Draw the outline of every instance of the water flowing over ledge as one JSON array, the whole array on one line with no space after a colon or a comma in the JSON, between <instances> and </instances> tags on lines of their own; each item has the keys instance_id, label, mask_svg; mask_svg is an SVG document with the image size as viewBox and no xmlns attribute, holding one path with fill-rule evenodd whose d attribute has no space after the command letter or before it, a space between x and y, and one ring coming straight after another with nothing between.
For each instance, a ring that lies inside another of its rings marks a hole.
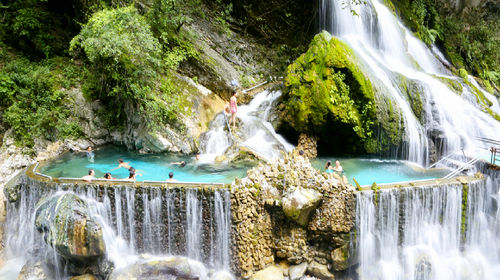
<instances>
[{"instance_id":1,"label":"water flowing over ledge","mask_svg":"<svg viewBox=\"0 0 500 280\"><path fill-rule=\"evenodd\" d=\"M221 184L186 184L180 183L168 185L163 182L106 182L100 181L90 183L49 178L35 174L33 165L18 182L19 189L8 199L17 198L16 202L8 204L6 230L7 237L6 248L7 259L17 258L26 261L31 260L34 256L43 259L44 254L55 267L54 279L62 279L72 269L65 266L53 248L43 242L43 234L37 232L34 225L35 207L41 198L61 194L74 193L87 204L92 217L102 226L102 233L106 249L106 259L111 262L116 272L126 268L135 263L144 261L141 254L153 255L159 260L163 256L186 256L185 262L197 268L200 279L209 279L212 270L230 271L230 192ZM102 266L107 262L100 260L97 275L105 275ZM177 257L176 261L185 260Z\"/></svg>"},{"instance_id":2,"label":"water flowing over ledge","mask_svg":"<svg viewBox=\"0 0 500 280\"><path fill-rule=\"evenodd\" d=\"M489 170L487 179L472 181L448 182L438 185L428 185L413 188L409 187L360 192L357 197L356 218L357 239L352 250L359 265L358 271L359 279L496 279L500 270L500 227L498 203L500 199L498 191L500 183L500 174Z\"/></svg>"}]
</instances>

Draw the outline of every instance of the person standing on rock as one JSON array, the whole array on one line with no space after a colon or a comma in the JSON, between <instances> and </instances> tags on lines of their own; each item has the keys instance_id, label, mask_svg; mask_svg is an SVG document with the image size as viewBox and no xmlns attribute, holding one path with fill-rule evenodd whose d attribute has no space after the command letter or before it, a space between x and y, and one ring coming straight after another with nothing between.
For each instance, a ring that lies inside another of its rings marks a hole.
<instances>
[{"instance_id":1,"label":"person standing on rock","mask_svg":"<svg viewBox=\"0 0 500 280\"><path fill-rule=\"evenodd\" d=\"M237 97L237 92L238 91L234 90L230 99L229 104L230 111L231 115L230 124L231 122L234 130L236 122L237 106L237 100L236 95Z\"/></svg>"}]
</instances>

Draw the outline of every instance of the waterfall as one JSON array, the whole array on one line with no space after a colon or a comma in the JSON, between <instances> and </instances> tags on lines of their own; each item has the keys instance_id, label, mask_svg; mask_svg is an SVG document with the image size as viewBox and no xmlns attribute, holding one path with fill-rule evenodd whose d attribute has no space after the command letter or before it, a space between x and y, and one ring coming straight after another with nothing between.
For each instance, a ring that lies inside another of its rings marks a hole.
<instances>
[{"instance_id":1,"label":"waterfall","mask_svg":"<svg viewBox=\"0 0 500 280\"><path fill-rule=\"evenodd\" d=\"M209 129L200 139L201 160L205 162L213 162L216 158L229 152L232 147L236 148L243 147L250 150L259 157L269 161L279 157L281 151L292 151L293 145L289 144L282 136L276 133L271 123L272 114L272 110L281 95L281 91L274 91L270 92L266 90L257 94L248 105L239 106L237 115L238 121L238 127L234 130L230 132L227 128L227 123L223 112L218 114L211 123ZM239 152L237 150L231 152Z\"/></svg>"},{"instance_id":2,"label":"waterfall","mask_svg":"<svg viewBox=\"0 0 500 280\"><path fill-rule=\"evenodd\" d=\"M320 28L329 31L349 45L360 59L366 73L380 89L378 94L384 94L397 104L404 117L406 145L404 154L405 158L424 166L429 164L430 143L432 134L444 135L444 140L438 152L443 155L462 149L470 154L475 153L477 148L488 148L474 138L479 137L494 139L499 137L500 123L483 111L484 104L473 95L469 98L473 89L458 77L452 76L441 61L448 64L436 48L430 49L413 35L395 16L392 12L378 0L369 0L366 4L350 6L350 1L321 0L319 10ZM421 97L425 114L424 120L418 120L410 106L410 102L401 88L399 75L420 84L423 92ZM463 87L463 93L454 93L442 80L451 80L459 81ZM479 88L492 103L491 110L495 112L499 109L497 98ZM470 83L475 87L479 87L473 78L469 77ZM353 15L352 10L358 15Z\"/></svg>"},{"instance_id":3,"label":"waterfall","mask_svg":"<svg viewBox=\"0 0 500 280\"><path fill-rule=\"evenodd\" d=\"M416 279L420 280L467 279L497 279L500 271L500 212L496 206L500 198L498 191L500 180L489 179L472 183L465 187L459 184L385 190L380 190L376 195L372 192L360 192L357 197L357 238L355 251L359 261L359 279Z\"/></svg>"},{"instance_id":4,"label":"waterfall","mask_svg":"<svg viewBox=\"0 0 500 280\"><path fill-rule=\"evenodd\" d=\"M229 271L231 263L229 259L230 241L230 197L229 190L215 189L209 191L198 189L120 186L82 186L67 184L43 183L28 179L26 184L21 188L19 201L15 203L8 203L5 231L6 235L5 254L7 260L16 260L14 270L19 271L24 263L36 256L46 255L45 259L58 257L53 249L46 245L40 233L36 231L34 223L34 208L40 198L60 192L73 192L88 203L91 214L102 227L107 259L113 262L116 269L123 268L137 261L140 254L161 256L170 255L184 255L201 262L217 270ZM61 272L55 279L65 279L64 268L55 270ZM5 275L0 269L0 278ZM57 265L58 261L52 262Z\"/></svg>"}]
</instances>

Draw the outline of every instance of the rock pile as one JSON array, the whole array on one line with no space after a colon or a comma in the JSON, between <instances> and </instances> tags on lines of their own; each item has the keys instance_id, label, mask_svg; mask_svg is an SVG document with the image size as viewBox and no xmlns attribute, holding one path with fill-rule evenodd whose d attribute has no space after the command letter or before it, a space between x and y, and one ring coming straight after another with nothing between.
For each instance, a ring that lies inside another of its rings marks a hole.
<instances>
[{"instance_id":1,"label":"rock pile","mask_svg":"<svg viewBox=\"0 0 500 280\"><path fill-rule=\"evenodd\" d=\"M318 139L316 137L307 135L308 134L301 133L298 140L298 144L296 148L297 151L303 150L304 152L304 156L308 158L316 158L317 156L317 141Z\"/></svg>"},{"instance_id":2,"label":"rock pile","mask_svg":"<svg viewBox=\"0 0 500 280\"><path fill-rule=\"evenodd\" d=\"M354 187L333 179L313 168L308 159L295 153L291 153L283 158L268 165L260 165L248 171L246 177L233 183L232 194L233 235L236 271L244 278L249 278L257 272L276 263L285 261L286 265L292 265L296 276L298 271L323 279L334 279L334 273L349 268L349 238L354 226L355 202ZM289 269L285 269L284 275L289 273Z\"/></svg>"}]
</instances>

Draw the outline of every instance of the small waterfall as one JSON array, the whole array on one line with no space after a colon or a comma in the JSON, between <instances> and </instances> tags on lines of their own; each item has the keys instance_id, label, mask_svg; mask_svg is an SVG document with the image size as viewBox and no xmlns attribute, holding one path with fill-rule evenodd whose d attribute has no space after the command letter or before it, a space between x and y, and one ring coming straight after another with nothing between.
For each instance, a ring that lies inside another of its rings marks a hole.
<instances>
[{"instance_id":1,"label":"small waterfall","mask_svg":"<svg viewBox=\"0 0 500 280\"><path fill-rule=\"evenodd\" d=\"M248 105L239 106L237 115L238 121L238 126L236 130L232 131L232 136L228 130L224 113L218 114L211 123L209 130L201 138L200 142L201 156L201 160L207 162L213 162L217 156L224 155L232 147L236 148L240 147L244 147L250 150L263 159L270 160L278 158L281 151L289 151L293 149L293 145L289 144L282 136L276 133L271 123L272 114L272 110L281 94L280 90L270 92L266 90L257 94Z\"/></svg>"},{"instance_id":2,"label":"small waterfall","mask_svg":"<svg viewBox=\"0 0 500 280\"><path fill-rule=\"evenodd\" d=\"M201 252L200 243L201 232L202 226L201 227L202 214L202 207L199 203L196 189L188 189L186 196L186 205L187 217L186 222L187 226L187 256L194 259L199 260L200 258L200 250Z\"/></svg>"},{"instance_id":3,"label":"small waterfall","mask_svg":"<svg viewBox=\"0 0 500 280\"><path fill-rule=\"evenodd\" d=\"M499 201L498 187L500 183L489 178L485 181L479 181L464 187L460 184L453 184L446 186L395 189L378 191L376 195L372 192L360 192L357 198L357 239L355 251L359 261L359 279L416 279L420 280L467 279L496 279L500 270L500 222L496 205Z\"/></svg>"},{"instance_id":4,"label":"small waterfall","mask_svg":"<svg viewBox=\"0 0 500 280\"><path fill-rule=\"evenodd\" d=\"M17 259L17 272L21 265L34 256L46 255L45 259L53 259L57 257L55 251L44 243L41 235L36 230L34 224L34 213L35 205L41 197L59 192L73 192L88 203L91 214L102 226L107 258L112 261L117 269L125 267L137 261L139 254L144 254L161 256L168 255L184 255L204 263L218 270L230 271L229 251L230 247L230 195L228 190L222 189L204 190L196 189L146 187L136 188L132 186L88 186L84 187L68 184L41 183L28 179L20 191L20 200L15 203L8 203L7 220L5 231L8 238L5 246L7 259ZM58 274L55 279L64 279L65 275L63 267Z\"/></svg>"},{"instance_id":5,"label":"small waterfall","mask_svg":"<svg viewBox=\"0 0 500 280\"><path fill-rule=\"evenodd\" d=\"M439 145L437 153L443 155L463 149L473 154L478 147L486 148L475 137L496 139L500 130L500 123L484 111L483 107L471 93L470 87L459 78L452 76L441 61L448 63L435 47L432 51L419 40L378 0L370 0L361 5L349 5L350 1L321 0L319 8L320 28L331 32L349 45L356 53L365 72L379 89L379 94L384 94L397 104L404 116L405 141L403 157L424 166L428 166L430 149L429 143L432 139L432 135L443 135L444 139ZM426 116L419 121L410 106L411 103L402 88L400 75L416 83L423 89L420 95ZM463 85L463 93L456 94L442 80L458 80ZM472 77L469 78L470 83L478 88L492 102L491 111L499 110L497 98L480 89ZM351 9L359 15L352 15Z\"/></svg>"}]
</instances>

